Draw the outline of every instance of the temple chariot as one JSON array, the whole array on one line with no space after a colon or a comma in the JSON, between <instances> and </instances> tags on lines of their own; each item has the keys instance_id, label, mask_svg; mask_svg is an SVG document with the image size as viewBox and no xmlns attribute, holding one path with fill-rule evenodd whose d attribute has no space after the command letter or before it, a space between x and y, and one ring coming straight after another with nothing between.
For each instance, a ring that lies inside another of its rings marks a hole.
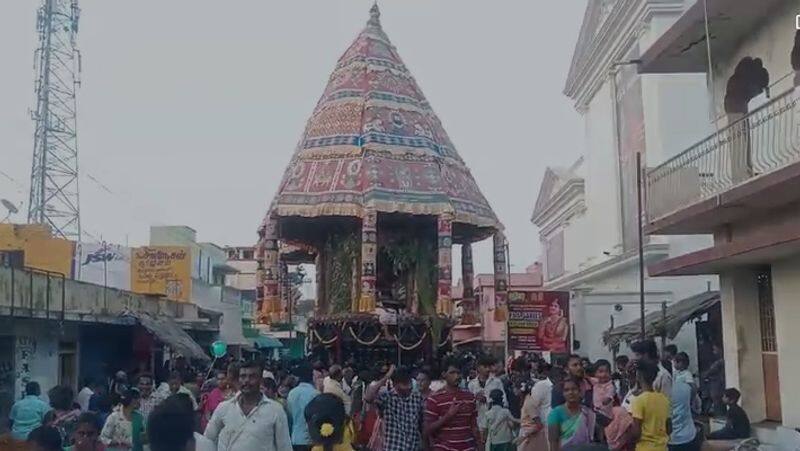
<instances>
[{"instance_id":1,"label":"temple chariot","mask_svg":"<svg viewBox=\"0 0 800 451\"><path fill-rule=\"evenodd\" d=\"M315 264L317 294L313 317L308 324L309 347L313 353L326 353L338 362L349 358L409 362L447 352L456 336L480 335L480 321L471 285L473 278L471 243L492 238L494 243L494 265L497 293L496 314L504 315L507 274L502 226L421 91L380 24L378 5L372 7L367 25L340 58L307 125L258 232L258 323L275 325L288 322L292 305L285 285L287 264ZM460 246L464 293L457 320L453 317L451 255L453 245Z\"/></svg>"}]
</instances>

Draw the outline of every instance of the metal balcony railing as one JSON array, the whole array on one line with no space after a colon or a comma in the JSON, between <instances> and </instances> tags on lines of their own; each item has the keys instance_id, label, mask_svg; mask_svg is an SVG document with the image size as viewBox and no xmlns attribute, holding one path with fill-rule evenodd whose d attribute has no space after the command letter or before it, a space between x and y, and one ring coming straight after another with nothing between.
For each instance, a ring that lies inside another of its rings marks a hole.
<instances>
[{"instance_id":1,"label":"metal balcony railing","mask_svg":"<svg viewBox=\"0 0 800 451\"><path fill-rule=\"evenodd\" d=\"M700 201L710 198L747 181L800 161L800 111L798 107L798 94L792 88L751 112L738 118L728 115L732 121L729 125L647 173L646 184L648 221L652 222Z\"/></svg>"}]
</instances>

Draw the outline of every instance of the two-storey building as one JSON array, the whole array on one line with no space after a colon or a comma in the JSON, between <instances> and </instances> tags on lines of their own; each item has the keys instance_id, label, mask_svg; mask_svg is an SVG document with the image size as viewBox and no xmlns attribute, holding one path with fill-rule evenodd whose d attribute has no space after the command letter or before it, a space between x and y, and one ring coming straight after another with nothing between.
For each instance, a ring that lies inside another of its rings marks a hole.
<instances>
[{"instance_id":1,"label":"two-storey building","mask_svg":"<svg viewBox=\"0 0 800 451\"><path fill-rule=\"evenodd\" d=\"M800 337L800 329L793 324L800 318L800 127L798 79L800 64L800 33L795 29L800 3L795 0L705 0L695 4L641 55L640 74L700 73L707 75L715 131L647 172L647 233L662 235L713 234L714 240L706 247L675 256L649 265L650 276L668 277L719 274L721 289L726 385L741 389L743 405L752 421L773 420L791 428L800 428L800 392L791 387L800 376L800 352L796 347ZM675 123L665 130L675 130Z\"/></svg>"}]
</instances>

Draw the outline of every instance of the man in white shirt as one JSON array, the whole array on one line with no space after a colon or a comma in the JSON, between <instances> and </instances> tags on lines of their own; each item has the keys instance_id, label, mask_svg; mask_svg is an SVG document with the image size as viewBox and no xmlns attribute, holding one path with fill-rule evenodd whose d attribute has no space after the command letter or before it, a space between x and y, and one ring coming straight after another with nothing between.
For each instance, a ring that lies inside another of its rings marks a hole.
<instances>
[{"instance_id":1,"label":"man in white shirt","mask_svg":"<svg viewBox=\"0 0 800 451\"><path fill-rule=\"evenodd\" d=\"M480 359L477 366L477 377L469 382L467 388L469 392L475 395L478 406L478 426L480 430L485 430L487 426L485 417L488 410L488 404L490 392L496 389L503 391L503 404L506 408L508 404L501 379L494 376L490 372L495 363L495 359L487 356Z\"/></svg>"},{"instance_id":2,"label":"man in white shirt","mask_svg":"<svg viewBox=\"0 0 800 451\"><path fill-rule=\"evenodd\" d=\"M329 376L326 377L323 382L323 393L330 393L342 399L345 409L345 413L349 416L351 412L352 399L345 392L342 385L343 375L342 367L338 365L332 365L329 370Z\"/></svg>"},{"instance_id":3,"label":"man in white shirt","mask_svg":"<svg viewBox=\"0 0 800 451\"><path fill-rule=\"evenodd\" d=\"M95 394L93 388L96 384L94 380L90 378L86 378L84 381L83 388L79 392L76 397L76 401L79 405L82 412L87 412L89 409L89 403L91 396Z\"/></svg>"},{"instance_id":4,"label":"man in white shirt","mask_svg":"<svg viewBox=\"0 0 800 451\"><path fill-rule=\"evenodd\" d=\"M262 368L257 362L247 362L240 368L240 392L236 397L222 402L214 412L205 431L204 435L216 445L218 451L292 451L287 417L284 410L280 404L265 397L261 392Z\"/></svg>"},{"instance_id":5,"label":"man in white shirt","mask_svg":"<svg viewBox=\"0 0 800 451\"><path fill-rule=\"evenodd\" d=\"M548 373L547 378L537 381L531 389L530 400L538 411L538 415L542 423L546 423L546 422L551 410L551 403L552 391L554 383L554 371L560 371L556 368L556 370L548 369Z\"/></svg>"}]
</instances>

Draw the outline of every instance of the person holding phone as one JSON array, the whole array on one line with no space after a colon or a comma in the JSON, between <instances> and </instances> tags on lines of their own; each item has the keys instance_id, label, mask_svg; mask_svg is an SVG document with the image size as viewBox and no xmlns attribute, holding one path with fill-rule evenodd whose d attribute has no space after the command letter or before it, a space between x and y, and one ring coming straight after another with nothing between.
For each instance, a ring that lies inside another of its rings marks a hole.
<instances>
[{"instance_id":1,"label":"person holding phone","mask_svg":"<svg viewBox=\"0 0 800 451\"><path fill-rule=\"evenodd\" d=\"M449 361L444 366L443 378L446 383L445 388L429 397L425 402L424 425L423 434L429 441L431 451L473 451L477 449L483 449L484 444L477 423L478 414L475 396L468 391L464 390L459 387L461 372L459 367L455 361Z\"/></svg>"}]
</instances>

